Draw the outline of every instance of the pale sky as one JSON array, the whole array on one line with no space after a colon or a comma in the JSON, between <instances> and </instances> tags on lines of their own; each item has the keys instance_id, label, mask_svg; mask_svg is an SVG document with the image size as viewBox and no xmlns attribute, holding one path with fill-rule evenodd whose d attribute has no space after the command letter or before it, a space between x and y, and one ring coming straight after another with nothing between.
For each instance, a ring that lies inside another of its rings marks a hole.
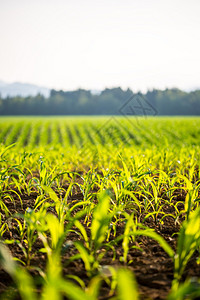
<instances>
[{"instance_id":1,"label":"pale sky","mask_svg":"<svg viewBox=\"0 0 200 300\"><path fill-rule=\"evenodd\" d=\"M0 0L0 80L11 82L17 81L35 84L51 88L69 90L80 88L101 90L106 87L110 88L120 86L125 89L129 87L135 91L156 88L162 89L176 87L186 90L200 88L200 0L78 0Z\"/></svg>"}]
</instances>

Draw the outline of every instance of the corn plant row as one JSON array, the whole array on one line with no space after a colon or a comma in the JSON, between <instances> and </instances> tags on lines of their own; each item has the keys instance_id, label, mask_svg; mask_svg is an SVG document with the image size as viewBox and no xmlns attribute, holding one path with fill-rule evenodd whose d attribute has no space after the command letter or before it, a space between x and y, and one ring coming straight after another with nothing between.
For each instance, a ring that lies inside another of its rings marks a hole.
<instances>
[{"instance_id":1,"label":"corn plant row","mask_svg":"<svg viewBox=\"0 0 200 300\"><path fill-rule=\"evenodd\" d=\"M0 136L0 141L8 145L17 141L18 137L20 141L19 147L28 145L37 147L39 146L65 144L74 145L80 147L87 142L90 147L93 143L98 144L113 144L122 146L123 144L144 147L150 146L152 144L158 147L165 145L183 146L198 145L199 129L198 131L200 120L197 118L192 119L188 118L178 118L174 119L164 118L152 119L154 118L145 119L141 119L113 117L104 117L95 119L91 118L56 118L48 118L42 119L38 117L29 119L23 118L7 118L0 119L0 125L1 129ZM87 128L89 128L89 134Z\"/></svg>"}]
</instances>

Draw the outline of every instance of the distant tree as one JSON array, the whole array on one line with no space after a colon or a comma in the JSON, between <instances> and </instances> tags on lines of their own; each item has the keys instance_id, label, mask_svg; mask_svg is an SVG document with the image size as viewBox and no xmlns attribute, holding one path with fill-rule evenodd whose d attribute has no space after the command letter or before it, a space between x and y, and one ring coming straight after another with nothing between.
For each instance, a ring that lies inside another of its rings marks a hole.
<instances>
[{"instance_id":1,"label":"distant tree","mask_svg":"<svg viewBox=\"0 0 200 300\"><path fill-rule=\"evenodd\" d=\"M18 96L16 97L8 97L4 99L0 96L0 115L120 115L120 108L132 98L135 96L131 89L123 90L119 87L110 89L107 88L99 94L93 94L88 90L80 89L73 91L61 91L51 90L49 98L47 98L39 94L35 96L25 97ZM200 90L198 90L188 93L175 88L171 89L167 89L163 91L155 89L144 94L140 93L137 95L144 97L149 104L158 112L158 115L200 115Z\"/></svg>"}]
</instances>

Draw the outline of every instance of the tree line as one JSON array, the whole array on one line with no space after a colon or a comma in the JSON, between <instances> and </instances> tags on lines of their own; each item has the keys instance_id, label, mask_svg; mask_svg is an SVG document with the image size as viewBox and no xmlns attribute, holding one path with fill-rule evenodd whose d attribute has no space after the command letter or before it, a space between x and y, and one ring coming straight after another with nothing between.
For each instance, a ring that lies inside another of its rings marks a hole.
<instances>
[{"instance_id":1,"label":"tree line","mask_svg":"<svg viewBox=\"0 0 200 300\"><path fill-rule=\"evenodd\" d=\"M133 93L132 89L123 90L119 87L109 89L107 88L99 93L95 94L88 90L80 89L73 91L62 91L51 90L49 98L46 98L39 94L36 96L23 97L19 96L3 98L0 95L0 115L80 115L121 115L125 114L134 115L141 115L145 114L150 115L200 115L200 90L190 92L186 92L175 88L163 90L163 91L154 89L145 93Z\"/></svg>"}]
</instances>

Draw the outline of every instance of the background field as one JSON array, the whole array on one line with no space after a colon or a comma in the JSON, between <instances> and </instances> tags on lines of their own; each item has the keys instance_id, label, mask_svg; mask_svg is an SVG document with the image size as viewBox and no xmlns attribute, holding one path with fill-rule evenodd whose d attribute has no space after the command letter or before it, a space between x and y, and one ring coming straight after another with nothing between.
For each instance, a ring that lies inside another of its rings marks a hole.
<instances>
[{"instance_id":1,"label":"background field","mask_svg":"<svg viewBox=\"0 0 200 300\"><path fill-rule=\"evenodd\" d=\"M6 145L16 143L16 147L28 147L49 146L54 147L58 146L70 147L75 145L78 148L85 144L89 146L96 145L123 145L127 147L132 146L146 147L157 146L178 146L182 147L195 145L199 145L200 129L200 119L197 117L150 117L146 118L138 117L94 117L1 117L0 122L0 142Z\"/></svg>"}]
</instances>

